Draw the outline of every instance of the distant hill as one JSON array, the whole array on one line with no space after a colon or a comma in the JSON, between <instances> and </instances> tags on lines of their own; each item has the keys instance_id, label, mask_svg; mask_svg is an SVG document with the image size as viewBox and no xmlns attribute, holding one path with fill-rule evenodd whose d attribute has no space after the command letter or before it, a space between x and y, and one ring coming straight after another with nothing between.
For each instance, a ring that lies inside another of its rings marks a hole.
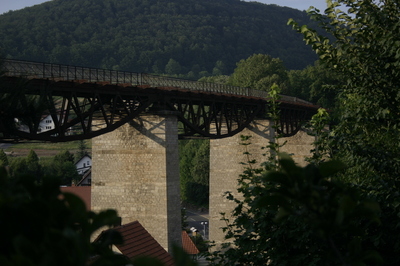
<instances>
[{"instance_id":1,"label":"distant hill","mask_svg":"<svg viewBox=\"0 0 400 266\"><path fill-rule=\"evenodd\" d=\"M286 25L288 19L293 18L301 24L311 24L305 12L285 7L235 0L54 0L43 4L16 11L11 11L0 16L0 54L9 58L86 66L138 72L188 74L195 79L207 73L230 74L239 60L244 59L255 53L262 53L281 58L289 69L302 69L316 60L316 56L302 40L302 36Z\"/></svg>"}]
</instances>

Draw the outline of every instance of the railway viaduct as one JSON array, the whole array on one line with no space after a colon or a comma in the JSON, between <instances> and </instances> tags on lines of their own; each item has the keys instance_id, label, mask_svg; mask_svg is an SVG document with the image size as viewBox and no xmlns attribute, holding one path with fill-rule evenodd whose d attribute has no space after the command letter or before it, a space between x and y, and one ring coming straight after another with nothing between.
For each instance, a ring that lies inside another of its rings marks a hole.
<instances>
[{"instance_id":1,"label":"railway viaduct","mask_svg":"<svg viewBox=\"0 0 400 266\"><path fill-rule=\"evenodd\" d=\"M117 210L122 219L123 224L138 220L165 249L170 250L173 243L181 243L181 224L178 140L189 138L210 138L210 203L209 238L217 243L223 242L221 212L229 213L234 204L224 199L223 192L236 190L236 180L243 171L241 163L247 160L243 154L244 146L240 145L240 135L252 135L251 153L258 162L266 161L260 148L267 146L269 141L274 141L274 131L266 114L269 107L267 93L250 89L169 78L145 74L13 60L4 60L4 73L0 85L2 94L11 96L8 108L4 108L0 120L0 141L11 141L21 139L29 139L58 142L92 138L92 211L98 211L110 208ZM299 99L282 95L279 106L281 114L278 130L288 144L283 147L300 164L311 149L313 139L301 130L301 125L316 112L317 107ZM55 129L38 133L39 123L42 117L50 114L55 122ZM36 104L33 112L32 98Z\"/></svg>"}]
</instances>

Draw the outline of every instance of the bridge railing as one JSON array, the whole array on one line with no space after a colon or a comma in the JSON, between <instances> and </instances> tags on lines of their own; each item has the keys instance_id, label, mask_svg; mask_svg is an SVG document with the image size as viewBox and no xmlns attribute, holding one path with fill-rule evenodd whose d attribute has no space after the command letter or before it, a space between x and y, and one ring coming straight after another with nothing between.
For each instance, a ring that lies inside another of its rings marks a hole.
<instances>
[{"instance_id":1,"label":"bridge railing","mask_svg":"<svg viewBox=\"0 0 400 266\"><path fill-rule=\"evenodd\" d=\"M246 95L251 96L249 91L251 91L250 89L246 88L231 86L221 84L202 82L181 79L161 76L146 74L142 74L144 84L145 83L157 87L157 86L168 87L177 87L182 89L203 91L213 93L221 93L239 95Z\"/></svg>"},{"instance_id":2,"label":"bridge railing","mask_svg":"<svg viewBox=\"0 0 400 266\"><path fill-rule=\"evenodd\" d=\"M47 63L33 62L19 60L3 59L3 68L8 76L20 76L30 78L47 78L57 80L84 80L88 82L107 82L111 84L121 84L126 83L134 85L148 85L154 87L176 87L181 89L205 91L205 92L252 96L257 97L267 97L267 92L252 89L212 83L201 82L181 79L161 76L149 74L92 68Z\"/></svg>"},{"instance_id":3,"label":"bridge railing","mask_svg":"<svg viewBox=\"0 0 400 266\"><path fill-rule=\"evenodd\" d=\"M220 84L194 81L142 73L120 71L74 66L46 63L7 59L2 59L3 63L2 68L8 76L20 76L28 78L46 78L54 80L60 80L75 81L80 80L90 82L106 82L112 84L132 84L133 86L140 85L148 85L152 87L175 87L181 89L201 91L212 93L218 93L249 96L261 98L268 98L268 92L253 89ZM281 95L281 100L291 102L310 103L295 97Z\"/></svg>"},{"instance_id":4,"label":"bridge railing","mask_svg":"<svg viewBox=\"0 0 400 266\"><path fill-rule=\"evenodd\" d=\"M2 67L6 73L6 75L13 76L20 76L30 78L47 78L57 80L84 80L88 82L107 82L111 84L116 84L129 83L133 85L140 85L140 74L138 73L92 68L46 63L32 62L17 60L4 59Z\"/></svg>"}]
</instances>

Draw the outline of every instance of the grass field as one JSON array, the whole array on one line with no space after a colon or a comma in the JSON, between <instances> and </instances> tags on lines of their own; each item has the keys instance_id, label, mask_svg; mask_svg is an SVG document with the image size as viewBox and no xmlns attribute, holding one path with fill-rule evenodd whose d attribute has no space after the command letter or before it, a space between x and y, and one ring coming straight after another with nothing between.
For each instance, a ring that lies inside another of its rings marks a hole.
<instances>
[{"instance_id":1,"label":"grass field","mask_svg":"<svg viewBox=\"0 0 400 266\"><path fill-rule=\"evenodd\" d=\"M23 142L12 145L4 150L7 154L12 154L12 156L26 156L30 150L34 150L39 156L53 156L62 151L68 150L72 153L79 151L80 141L63 142L57 143L42 142L34 141L30 141L28 142ZM85 140L85 144L88 152L91 153L91 140Z\"/></svg>"}]
</instances>

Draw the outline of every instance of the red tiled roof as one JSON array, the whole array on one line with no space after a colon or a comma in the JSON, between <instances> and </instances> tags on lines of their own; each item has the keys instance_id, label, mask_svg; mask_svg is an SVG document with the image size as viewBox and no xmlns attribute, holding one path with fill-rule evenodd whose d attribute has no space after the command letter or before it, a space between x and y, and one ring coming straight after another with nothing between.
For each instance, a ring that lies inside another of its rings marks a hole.
<instances>
[{"instance_id":1,"label":"red tiled roof","mask_svg":"<svg viewBox=\"0 0 400 266\"><path fill-rule=\"evenodd\" d=\"M138 221L137 221L113 228L121 234L124 240L124 244L115 246L120 250L122 254L131 259L133 259L142 256L146 256L158 259L163 262L167 266L173 266L174 262L172 257L148 232Z\"/></svg>"},{"instance_id":2,"label":"red tiled roof","mask_svg":"<svg viewBox=\"0 0 400 266\"><path fill-rule=\"evenodd\" d=\"M200 252L197 248L195 244L193 243L192 239L191 239L186 231L182 231L182 246L185 252L189 254L190 255L194 255L199 253Z\"/></svg>"},{"instance_id":3,"label":"red tiled roof","mask_svg":"<svg viewBox=\"0 0 400 266\"><path fill-rule=\"evenodd\" d=\"M89 186L71 186L69 187L62 187L60 188L63 193L65 192L73 194L81 198L84 202L88 211L92 210L91 209L91 187Z\"/></svg>"}]
</instances>

